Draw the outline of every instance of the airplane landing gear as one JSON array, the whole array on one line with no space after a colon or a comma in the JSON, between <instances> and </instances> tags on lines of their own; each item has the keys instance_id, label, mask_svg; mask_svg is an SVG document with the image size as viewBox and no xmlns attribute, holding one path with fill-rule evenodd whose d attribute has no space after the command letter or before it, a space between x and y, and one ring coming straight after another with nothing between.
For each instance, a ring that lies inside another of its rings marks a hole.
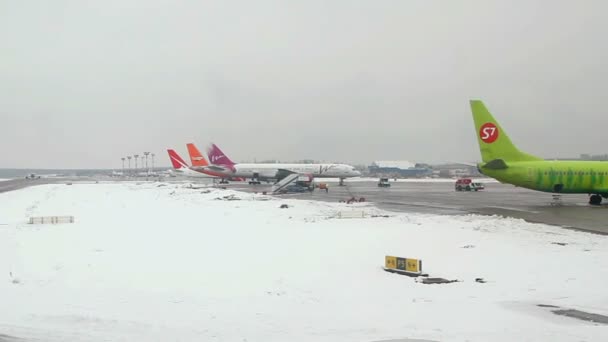
<instances>
[{"instance_id":1,"label":"airplane landing gear","mask_svg":"<svg viewBox=\"0 0 608 342\"><path fill-rule=\"evenodd\" d=\"M253 172L253 177L250 179L249 184L252 185L257 185L261 184L260 180L259 179L259 173L255 172L254 174Z\"/></svg>"},{"instance_id":2,"label":"airplane landing gear","mask_svg":"<svg viewBox=\"0 0 608 342\"><path fill-rule=\"evenodd\" d=\"M602 196L597 194L594 194L589 197L589 204L592 205L600 205L602 201Z\"/></svg>"},{"instance_id":3,"label":"airplane landing gear","mask_svg":"<svg viewBox=\"0 0 608 342\"><path fill-rule=\"evenodd\" d=\"M344 178L340 178L339 181L339 186L344 186L345 185L344 182Z\"/></svg>"}]
</instances>

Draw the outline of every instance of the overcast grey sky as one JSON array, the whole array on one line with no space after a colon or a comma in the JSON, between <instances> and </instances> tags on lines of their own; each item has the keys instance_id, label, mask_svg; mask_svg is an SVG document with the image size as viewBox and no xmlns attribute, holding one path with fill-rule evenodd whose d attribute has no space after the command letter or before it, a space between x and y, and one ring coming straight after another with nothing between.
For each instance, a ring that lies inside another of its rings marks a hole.
<instances>
[{"instance_id":1,"label":"overcast grey sky","mask_svg":"<svg viewBox=\"0 0 608 342\"><path fill-rule=\"evenodd\" d=\"M214 141L234 160L309 158L359 163L385 159L402 159L425 162L480 160L468 102L470 98L482 98L520 149L546 157L576 156L580 153L605 153L608 63L606 1L434 1L430 0L360 1L296 1L56 0L52 1L0 0L0 142L3 152L0 167L22 167L75 168L120 167L120 157L146 150L158 153L157 164L169 166L166 147L185 154L185 143L193 141L202 147Z\"/></svg>"}]
</instances>

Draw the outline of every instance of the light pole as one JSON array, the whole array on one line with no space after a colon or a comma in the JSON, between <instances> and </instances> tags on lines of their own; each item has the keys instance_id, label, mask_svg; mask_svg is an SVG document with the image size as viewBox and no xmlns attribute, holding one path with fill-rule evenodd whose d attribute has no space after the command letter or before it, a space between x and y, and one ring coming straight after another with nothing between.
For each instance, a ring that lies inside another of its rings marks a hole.
<instances>
[{"instance_id":1,"label":"light pole","mask_svg":"<svg viewBox=\"0 0 608 342\"><path fill-rule=\"evenodd\" d=\"M127 156L128 162L129 175L130 173L131 175L131 162L132 156Z\"/></svg>"},{"instance_id":2,"label":"light pole","mask_svg":"<svg viewBox=\"0 0 608 342\"><path fill-rule=\"evenodd\" d=\"M150 152L144 152L145 159L146 175L148 176L150 172L149 173L148 162L148 154L149 156Z\"/></svg>"},{"instance_id":3,"label":"light pole","mask_svg":"<svg viewBox=\"0 0 608 342\"><path fill-rule=\"evenodd\" d=\"M138 167L137 164L139 156L137 153L135 156L134 154L135 162L135 175L137 176Z\"/></svg>"},{"instance_id":4,"label":"light pole","mask_svg":"<svg viewBox=\"0 0 608 342\"><path fill-rule=\"evenodd\" d=\"M155 154L153 153L151 153L152 161L152 171L154 174L154 160Z\"/></svg>"},{"instance_id":5,"label":"light pole","mask_svg":"<svg viewBox=\"0 0 608 342\"><path fill-rule=\"evenodd\" d=\"M122 174L124 177L125 167L125 158L123 157L121 158L122 162Z\"/></svg>"}]
</instances>

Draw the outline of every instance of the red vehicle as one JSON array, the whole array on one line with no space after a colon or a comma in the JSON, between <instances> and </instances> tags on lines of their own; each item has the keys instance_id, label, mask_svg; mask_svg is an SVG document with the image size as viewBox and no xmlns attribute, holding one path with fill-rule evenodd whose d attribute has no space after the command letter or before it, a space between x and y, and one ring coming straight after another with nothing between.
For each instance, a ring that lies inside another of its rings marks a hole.
<instances>
[{"instance_id":1,"label":"red vehicle","mask_svg":"<svg viewBox=\"0 0 608 342\"><path fill-rule=\"evenodd\" d=\"M469 178L461 178L463 179L458 179L455 184L455 190L458 191L477 191L485 189L485 186L481 183L477 182L473 182L473 180Z\"/></svg>"}]
</instances>

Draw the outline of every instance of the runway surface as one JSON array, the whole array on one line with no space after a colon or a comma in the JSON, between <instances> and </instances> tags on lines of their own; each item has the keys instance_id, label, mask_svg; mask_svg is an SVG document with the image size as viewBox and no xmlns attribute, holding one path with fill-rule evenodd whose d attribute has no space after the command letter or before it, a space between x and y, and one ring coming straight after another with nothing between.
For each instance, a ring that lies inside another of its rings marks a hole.
<instances>
[{"instance_id":1,"label":"runway surface","mask_svg":"<svg viewBox=\"0 0 608 342\"><path fill-rule=\"evenodd\" d=\"M308 199L336 202L354 197L358 199L364 197L367 202L373 202L379 207L391 211L445 214L471 214L496 215L519 218L530 222L543 223L604 234L608 234L608 205L589 206L587 195L563 195L561 206L552 205L552 194L533 191L499 183L487 183L485 190L477 192L455 192L453 182L392 182L390 188L378 188L375 182L347 182L345 186L339 186L335 183L330 183L329 192L322 190L316 190L312 193L280 195L285 198ZM229 188L247 191L269 191L270 187L266 185L251 186L240 184L230 184Z\"/></svg>"},{"instance_id":2,"label":"runway surface","mask_svg":"<svg viewBox=\"0 0 608 342\"><path fill-rule=\"evenodd\" d=\"M95 181L95 179L90 177L53 177L51 178L29 179L20 178L9 180L4 181L0 181L0 193L17 190L31 186L47 184L65 183L72 182Z\"/></svg>"},{"instance_id":3,"label":"runway surface","mask_svg":"<svg viewBox=\"0 0 608 342\"><path fill-rule=\"evenodd\" d=\"M18 190L30 186L44 184L56 183L58 181L55 179L50 179L46 178L42 179L33 179L29 180L21 178L17 179L2 181L0 181L0 193L4 192Z\"/></svg>"}]
</instances>

